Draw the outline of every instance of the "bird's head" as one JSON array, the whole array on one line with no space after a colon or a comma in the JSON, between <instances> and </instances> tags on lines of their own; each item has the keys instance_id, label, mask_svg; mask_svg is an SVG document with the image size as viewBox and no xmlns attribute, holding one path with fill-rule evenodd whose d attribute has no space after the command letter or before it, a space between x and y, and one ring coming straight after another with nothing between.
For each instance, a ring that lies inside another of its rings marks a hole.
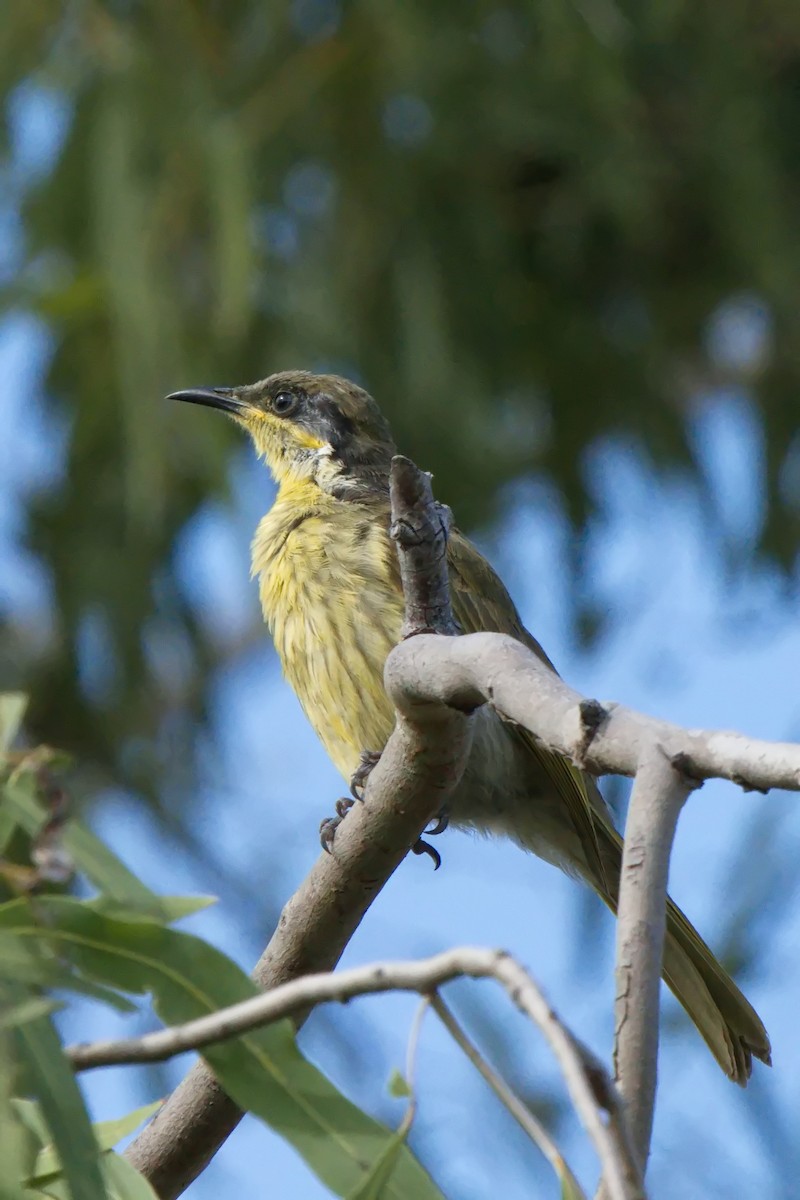
<instances>
[{"instance_id":1,"label":"bird's head","mask_svg":"<svg viewBox=\"0 0 800 1200\"><path fill-rule=\"evenodd\" d=\"M284 371L253 384L237 387L204 387L175 392L169 398L217 408L229 414L248 431L259 454L263 456L278 484L310 478L325 490L334 492L373 486L385 487L394 446L388 424L369 393L343 377L299 371Z\"/></svg>"}]
</instances>

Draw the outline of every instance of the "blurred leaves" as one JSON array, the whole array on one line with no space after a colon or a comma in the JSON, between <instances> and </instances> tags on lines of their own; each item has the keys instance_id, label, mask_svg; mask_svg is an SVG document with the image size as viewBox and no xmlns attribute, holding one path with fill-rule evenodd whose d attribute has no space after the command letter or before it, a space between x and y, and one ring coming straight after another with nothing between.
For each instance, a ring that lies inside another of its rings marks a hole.
<instances>
[{"instance_id":1,"label":"blurred leaves","mask_svg":"<svg viewBox=\"0 0 800 1200\"><path fill-rule=\"evenodd\" d=\"M73 1071L63 1054L59 1037L49 1017L41 1017L15 1029L16 1053L22 1075L22 1085L25 1091L37 1097L45 1124L58 1156L61 1172L72 1197L88 1200L106 1200L106 1191L98 1163L99 1149ZM9 991L13 1000L15 991Z\"/></svg>"},{"instance_id":2,"label":"blurred leaves","mask_svg":"<svg viewBox=\"0 0 800 1200\"><path fill-rule=\"evenodd\" d=\"M75 1200L82 1195L82 1177L78 1176L76 1193L68 1189L68 1180L58 1148L51 1140L51 1132L43 1114L42 1106L33 1101L14 1099L11 1103L11 1111L18 1124L27 1132L27 1164L22 1176L26 1180L25 1195L46 1195L59 1200ZM112 1149L123 1137L132 1132L160 1107L159 1102L135 1110L116 1120L97 1123L91 1127L96 1144L96 1157L102 1179L102 1190L99 1194L106 1200L155 1200L155 1193L145 1179Z\"/></svg>"},{"instance_id":3,"label":"blurred leaves","mask_svg":"<svg viewBox=\"0 0 800 1200\"><path fill-rule=\"evenodd\" d=\"M53 897L39 899L34 910L25 900L0 907L0 927L24 940L44 938L81 974L102 985L131 993L151 993L156 1012L165 1024L179 1024L259 994L255 984L230 959L200 939L127 914L124 920L105 917L84 904L70 899ZM348 1102L298 1051L290 1021L284 1021L202 1051L225 1091L244 1109L255 1113L291 1143L336 1195L346 1195L358 1185L365 1170L394 1140L394 1135ZM436 1197L440 1194L408 1151L399 1152L386 1196Z\"/></svg>"},{"instance_id":4,"label":"blurred leaves","mask_svg":"<svg viewBox=\"0 0 800 1200\"><path fill-rule=\"evenodd\" d=\"M23 693L0 693L0 754L5 753L11 746L18 732L25 710L27 702Z\"/></svg>"},{"instance_id":5,"label":"blurred leaves","mask_svg":"<svg viewBox=\"0 0 800 1200\"><path fill-rule=\"evenodd\" d=\"M232 960L199 938L167 928L165 923L205 906L206 898L156 898L88 831L72 818L64 824L64 841L75 847L75 862L102 891L88 901L54 893L53 880L35 873L25 879L25 895L0 903L0 1126L4 1168L14 1198L14 1180L66 1200L144 1200L154 1193L129 1165L108 1152L153 1112L155 1105L93 1128L75 1077L50 1015L55 1006L46 993L54 988L69 997L88 996L129 1012L135 1009L128 996L151 995L156 1012L166 1024L179 1024L258 994L256 986ZM291 1022L285 1021L206 1048L203 1053L226 1092L245 1110L254 1112L286 1139L336 1195L377 1194L387 1197L441 1200L441 1194L405 1144L406 1128L395 1134L356 1108L298 1051ZM42 794L42 765L52 753L41 747L26 754L0 753L0 814L25 835L35 853L39 828L50 819ZM8 714L14 706L0 695L0 713ZM5 874L6 885L13 887L15 877ZM5 724L10 742L12 719Z\"/></svg>"},{"instance_id":6,"label":"blurred leaves","mask_svg":"<svg viewBox=\"0 0 800 1200\"><path fill-rule=\"evenodd\" d=\"M204 499L223 493L234 434L221 422L167 408L163 393L189 384L245 382L286 366L333 367L359 376L387 408L401 446L436 474L437 490L466 527L490 523L509 479L539 472L555 481L578 532L587 518L586 450L600 438L622 433L664 469L681 469L709 487L686 427L699 397L726 386L750 391L766 443L766 520L750 550L790 565L797 546L796 431L800 321L796 304L800 19L785 3L615 5L395 6L283 3L110 5L84 0L71 5L11 6L0 59L10 203L20 218L16 268L0 289L8 311L36 314L54 338L42 388L48 422L66 429L66 469L28 501L27 544L51 574L54 619L47 642L28 636L24 613L14 612L0 640L0 682L32 689L34 732L77 752L93 786L113 778L160 800L192 795L196 719L205 714L208 681L241 641L212 639L199 623L172 555L176 537ZM745 355L733 348L729 327L755 306L764 318Z\"/></svg>"}]
</instances>

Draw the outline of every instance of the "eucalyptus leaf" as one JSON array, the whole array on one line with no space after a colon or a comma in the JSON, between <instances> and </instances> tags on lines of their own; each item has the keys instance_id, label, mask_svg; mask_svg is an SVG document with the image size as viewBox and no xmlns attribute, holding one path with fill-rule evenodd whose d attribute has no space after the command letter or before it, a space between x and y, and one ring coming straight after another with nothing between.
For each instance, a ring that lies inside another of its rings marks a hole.
<instances>
[{"instance_id":1,"label":"eucalyptus leaf","mask_svg":"<svg viewBox=\"0 0 800 1200\"><path fill-rule=\"evenodd\" d=\"M361 1181L349 1194L347 1200L380 1200L388 1194L387 1190L401 1154L406 1144L408 1130L400 1129L388 1140L371 1167L366 1173Z\"/></svg>"},{"instance_id":2,"label":"eucalyptus leaf","mask_svg":"<svg viewBox=\"0 0 800 1200\"><path fill-rule=\"evenodd\" d=\"M59 1039L49 1017L40 1017L13 1030L11 1034L26 1079L40 1105L41 1114L47 1126L49 1136L57 1150L63 1176L74 1200L106 1200L106 1192L100 1168L98 1147L80 1090L71 1067L64 1056Z\"/></svg>"},{"instance_id":3,"label":"eucalyptus leaf","mask_svg":"<svg viewBox=\"0 0 800 1200\"><path fill-rule=\"evenodd\" d=\"M574 1175L566 1163L562 1160L561 1166L557 1173L561 1186L561 1190L560 1194L561 1200L587 1200L586 1194L579 1184Z\"/></svg>"},{"instance_id":4,"label":"eucalyptus leaf","mask_svg":"<svg viewBox=\"0 0 800 1200\"><path fill-rule=\"evenodd\" d=\"M95 1123L93 1128L99 1149L103 1151L110 1151L124 1138L131 1134L161 1107L163 1101L159 1100L133 1110L119 1118ZM36 1183L61 1171L61 1163L57 1148L52 1145L44 1145L37 1157L32 1173L32 1182Z\"/></svg>"},{"instance_id":5,"label":"eucalyptus leaf","mask_svg":"<svg viewBox=\"0 0 800 1200\"><path fill-rule=\"evenodd\" d=\"M157 1195L145 1178L123 1157L112 1152L107 1152L102 1157L101 1162L103 1175L108 1191L109 1200L158 1200Z\"/></svg>"},{"instance_id":6,"label":"eucalyptus leaf","mask_svg":"<svg viewBox=\"0 0 800 1200\"><path fill-rule=\"evenodd\" d=\"M0 1009L0 1032L12 1027L51 1013L59 1006L55 1001L39 996L30 996L9 1007Z\"/></svg>"},{"instance_id":7,"label":"eucalyptus leaf","mask_svg":"<svg viewBox=\"0 0 800 1200\"><path fill-rule=\"evenodd\" d=\"M12 1097L12 1091L15 1081L15 1065L13 1060L11 1040L7 1034L0 1033L0 1200L27 1200L22 1185L36 1152L37 1140L16 1111L16 1102Z\"/></svg>"},{"instance_id":8,"label":"eucalyptus leaf","mask_svg":"<svg viewBox=\"0 0 800 1200\"><path fill-rule=\"evenodd\" d=\"M59 957L45 936L34 940L20 935L16 930L2 928L6 909L18 902L13 901L0 906L0 999L5 1007L16 1008L18 1004L8 1003L9 996L18 994L18 989L8 992L8 984L24 985L28 988L44 988L65 990L106 1003L120 1011L131 1012L134 1008L129 999L101 983L81 976L70 963Z\"/></svg>"},{"instance_id":9,"label":"eucalyptus leaf","mask_svg":"<svg viewBox=\"0 0 800 1200\"><path fill-rule=\"evenodd\" d=\"M28 703L27 696L18 692L0 693L0 756L9 750L19 730Z\"/></svg>"},{"instance_id":10,"label":"eucalyptus leaf","mask_svg":"<svg viewBox=\"0 0 800 1200\"><path fill-rule=\"evenodd\" d=\"M207 909L218 902L217 897L209 895L183 896L159 896L159 922L172 924ZM141 920L144 914L107 895L101 895L86 902L94 911L113 918Z\"/></svg>"},{"instance_id":11,"label":"eucalyptus leaf","mask_svg":"<svg viewBox=\"0 0 800 1200\"><path fill-rule=\"evenodd\" d=\"M168 920L160 898L142 883L100 839L79 821L70 818L64 826L63 845L78 870L88 878L110 902L114 901L123 909L148 915L157 920ZM6 785L3 798L4 807L26 833L35 838L47 814L36 794L36 782L31 774L22 774L14 785Z\"/></svg>"},{"instance_id":12,"label":"eucalyptus leaf","mask_svg":"<svg viewBox=\"0 0 800 1200\"><path fill-rule=\"evenodd\" d=\"M393 1200L441 1200L441 1194L407 1147L395 1147L396 1136L344 1098L298 1051L290 1021L283 1021L202 1051L226 1092L243 1108L256 1114L291 1143L334 1194L346 1196L354 1191L385 1153L394 1167L383 1194ZM43 897L34 907L26 901L16 901L0 909L0 926L35 941L45 938L82 972L104 985L136 993L151 992L156 1011L166 1024L182 1023L257 994L251 979L219 951L194 936L166 928L148 920L114 920L66 897Z\"/></svg>"}]
</instances>

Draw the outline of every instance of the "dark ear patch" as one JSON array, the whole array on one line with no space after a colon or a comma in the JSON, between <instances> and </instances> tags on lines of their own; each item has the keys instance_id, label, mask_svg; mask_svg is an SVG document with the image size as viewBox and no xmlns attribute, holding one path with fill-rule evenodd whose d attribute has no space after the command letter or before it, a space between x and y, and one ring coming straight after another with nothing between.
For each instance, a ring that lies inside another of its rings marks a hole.
<instances>
[{"instance_id":1,"label":"dark ear patch","mask_svg":"<svg viewBox=\"0 0 800 1200\"><path fill-rule=\"evenodd\" d=\"M335 450L340 449L355 431L354 423L336 404L328 395L323 393L316 397L316 407L318 416L324 424L329 434L329 441Z\"/></svg>"}]
</instances>

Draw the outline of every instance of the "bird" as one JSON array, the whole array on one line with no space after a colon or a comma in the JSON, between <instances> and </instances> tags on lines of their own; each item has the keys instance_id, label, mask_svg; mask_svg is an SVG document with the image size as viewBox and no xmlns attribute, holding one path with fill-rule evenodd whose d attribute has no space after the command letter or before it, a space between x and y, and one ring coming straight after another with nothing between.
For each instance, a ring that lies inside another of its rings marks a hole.
<instances>
[{"instance_id":1,"label":"bird","mask_svg":"<svg viewBox=\"0 0 800 1200\"><path fill-rule=\"evenodd\" d=\"M252 544L252 574L257 578L262 609L286 678L335 766L347 780L358 774L365 752L380 752L394 728L394 709L383 687L384 660L401 638L404 603L396 548L390 536L389 472L396 449L388 421L366 389L338 376L291 369L244 386L188 388L167 398L222 410L247 432L278 486L275 501L256 529ZM623 842L595 780L562 756L545 748L532 734L485 707L480 710L469 760L446 817L453 826L506 837L589 885L612 911L616 912ZM669 899L662 975L728 1077L744 1087L751 1073L753 1058L771 1064L770 1040L759 1016L680 909ZM521 641L552 670L556 669L524 625L500 577L472 543L453 524L446 545L453 616L463 633L500 632Z\"/></svg>"}]
</instances>

